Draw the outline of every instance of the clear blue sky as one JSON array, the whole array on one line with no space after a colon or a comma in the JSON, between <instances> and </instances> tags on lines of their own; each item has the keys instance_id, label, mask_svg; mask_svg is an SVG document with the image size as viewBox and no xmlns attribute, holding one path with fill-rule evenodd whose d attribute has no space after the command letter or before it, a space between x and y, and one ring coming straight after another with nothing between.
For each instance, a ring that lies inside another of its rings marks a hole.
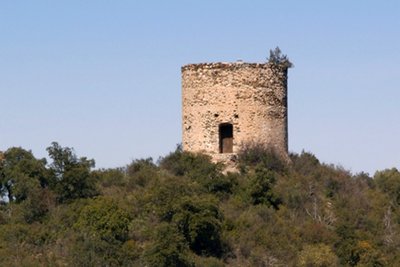
<instances>
[{"instance_id":1,"label":"clear blue sky","mask_svg":"<svg viewBox=\"0 0 400 267\"><path fill-rule=\"evenodd\" d=\"M242 60L252 62L264 61L270 49L279 46L296 66L289 73L289 147L292 152L311 151L323 162L341 165L353 172L366 171L373 174L375 170L400 166L400 0L373 1L204 1L77 1L37 1L0 1L0 84L1 102L0 125L0 151L16 145L31 149L38 158L46 156L45 148L53 141L58 141L60 145L74 147L78 155L94 158L98 167L110 167L123 166L133 159L150 156L156 158L173 150L181 138L180 66L189 63Z\"/></svg>"}]
</instances>

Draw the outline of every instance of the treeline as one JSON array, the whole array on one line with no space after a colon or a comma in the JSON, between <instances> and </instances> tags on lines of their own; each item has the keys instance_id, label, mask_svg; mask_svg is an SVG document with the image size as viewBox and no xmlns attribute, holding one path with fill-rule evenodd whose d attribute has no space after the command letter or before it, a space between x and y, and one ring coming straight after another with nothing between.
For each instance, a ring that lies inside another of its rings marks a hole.
<instances>
[{"instance_id":1,"label":"treeline","mask_svg":"<svg viewBox=\"0 0 400 267\"><path fill-rule=\"evenodd\" d=\"M253 266L400 266L400 172L396 169L384 170L371 177L367 173L353 174L339 167L320 163L314 155L305 152L290 155L291 163L283 162L273 153L259 146L249 146L240 153L238 161L238 173L222 173L223 166L211 163L208 156L184 152L179 148L156 163L151 159L135 160L124 168L93 170L94 160L76 156L73 149L54 143L47 149L50 161L35 158L31 152L21 148L11 148L0 154L0 190L2 202L0 206L0 266L8 266Z\"/></svg>"}]
</instances>

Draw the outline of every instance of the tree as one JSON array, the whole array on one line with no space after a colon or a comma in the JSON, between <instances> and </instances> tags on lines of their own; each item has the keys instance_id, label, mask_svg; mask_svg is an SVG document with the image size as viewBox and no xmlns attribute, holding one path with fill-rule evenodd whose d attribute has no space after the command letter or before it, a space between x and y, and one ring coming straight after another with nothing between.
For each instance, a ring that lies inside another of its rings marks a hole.
<instances>
[{"instance_id":1,"label":"tree","mask_svg":"<svg viewBox=\"0 0 400 267\"><path fill-rule=\"evenodd\" d=\"M277 47L273 50L270 50L270 55L268 59L268 63L283 67L287 69L293 67L293 65L289 60L287 56L282 54L280 49L281 48Z\"/></svg>"},{"instance_id":2,"label":"tree","mask_svg":"<svg viewBox=\"0 0 400 267\"><path fill-rule=\"evenodd\" d=\"M49 176L45 167L46 163L46 159L36 159L31 152L18 147L14 147L9 149L3 154L3 158L0 162L0 188L1 196L6 198L11 202L15 202L19 203L27 198L31 189L36 187L41 188L45 188L49 183Z\"/></svg>"},{"instance_id":3,"label":"tree","mask_svg":"<svg viewBox=\"0 0 400 267\"><path fill-rule=\"evenodd\" d=\"M375 174L374 179L379 189L390 196L391 199L395 204L400 205L400 172L395 168L391 168L393 169L388 169L383 171L379 171Z\"/></svg>"},{"instance_id":4,"label":"tree","mask_svg":"<svg viewBox=\"0 0 400 267\"><path fill-rule=\"evenodd\" d=\"M47 148L50 157L53 161L50 165L50 169L53 175L55 181L53 187L57 195L58 202L65 202L72 199L92 197L97 195L96 184L96 176L91 173L91 169L96 165L93 159L90 160L85 157L78 158L75 154L72 148L64 147L66 148L61 147L57 142L53 142L51 146Z\"/></svg>"}]
</instances>

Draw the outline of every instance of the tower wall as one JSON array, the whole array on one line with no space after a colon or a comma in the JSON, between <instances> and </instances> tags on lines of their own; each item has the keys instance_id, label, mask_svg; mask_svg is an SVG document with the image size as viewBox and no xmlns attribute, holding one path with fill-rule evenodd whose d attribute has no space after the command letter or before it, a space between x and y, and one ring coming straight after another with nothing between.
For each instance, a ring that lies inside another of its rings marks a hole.
<instances>
[{"instance_id":1,"label":"tower wall","mask_svg":"<svg viewBox=\"0 0 400 267\"><path fill-rule=\"evenodd\" d=\"M239 62L235 63L210 63L186 65L182 67L182 113L183 119L182 123L183 137L182 143L184 151L201 152L211 155L214 160L225 160L239 151L242 144L250 142L261 143L272 148L278 153L287 156L288 150L287 103L287 68L274 64L244 63ZM231 124L233 128L233 142L232 153L221 153L220 125Z\"/></svg>"}]
</instances>

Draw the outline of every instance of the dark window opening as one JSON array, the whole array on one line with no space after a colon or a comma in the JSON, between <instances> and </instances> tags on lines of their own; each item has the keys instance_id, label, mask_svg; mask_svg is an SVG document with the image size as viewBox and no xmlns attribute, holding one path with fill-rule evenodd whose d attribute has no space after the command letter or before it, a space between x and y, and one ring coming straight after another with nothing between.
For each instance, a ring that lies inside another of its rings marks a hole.
<instances>
[{"instance_id":1,"label":"dark window opening","mask_svg":"<svg viewBox=\"0 0 400 267\"><path fill-rule=\"evenodd\" d=\"M231 124L223 124L219 125L219 152L222 153L232 153L233 151L233 125Z\"/></svg>"}]
</instances>

